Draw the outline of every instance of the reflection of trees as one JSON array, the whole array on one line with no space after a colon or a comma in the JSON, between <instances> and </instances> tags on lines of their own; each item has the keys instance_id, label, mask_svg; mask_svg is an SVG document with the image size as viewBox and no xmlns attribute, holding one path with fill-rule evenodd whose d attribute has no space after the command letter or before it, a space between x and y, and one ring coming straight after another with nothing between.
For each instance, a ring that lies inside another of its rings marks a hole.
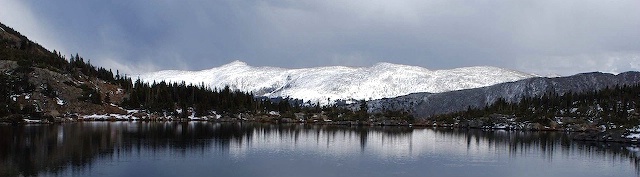
<instances>
[{"instance_id":1,"label":"reflection of trees","mask_svg":"<svg viewBox=\"0 0 640 177\"><path fill-rule=\"evenodd\" d=\"M187 151L207 148L212 146L224 150L228 150L231 143L246 143L242 140L249 141L256 131L266 134L277 134L281 136L291 136L296 142L300 135L305 133L320 132L336 135L346 132L355 132L360 134L362 147L366 145L368 131L382 131L390 134L399 133L409 134L412 129L392 128L373 128L367 127L347 128L339 126L325 126L290 124L278 124L234 123L222 124L203 122L187 122L183 123L171 122L138 122L134 123L124 122L90 122L72 124L52 125L3 126L0 131L0 176L35 176L42 172L58 173L67 168L82 169L91 165L95 158L111 156L114 152L124 153L143 148L153 150L167 149Z\"/></svg>"},{"instance_id":2,"label":"reflection of trees","mask_svg":"<svg viewBox=\"0 0 640 177\"><path fill-rule=\"evenodd\" d=\"M451 138L464 138L467 142L467 148L474 144L479 145L480 141L484 141L491 147L507 147L512 156L521 151L532 149L536 149L548 154L558 147L565 148L570 145L571 140L566 133L558 132L548 132L526 131L492 131L476 129L435 129L435 132L444 136L451 136Z\"/></svg>"},{"instance_id":3,"label":"reflection of trees","mask_svg":"<svg viewBox=\"0 0 640 177\"><path fill-rule=\"evenodd\" d=\"M607 157L614 157L614 159L628 159L629 162L634 165L637 174L640 174L640 155L636 146L630 146L626 144L614 143L585 142L580 142L575 145L580 149L581 155L597 155ZM634 149L632 151L628 149Z\"/></svg>"},{"instance_id":4,"label":"reflection of trees","mask_svg":"<svg viewBox=\"0 0 640 177\"><path fill-rule=\"evenodd\" d=\"M250 143L253 136L259 134L282 139L291 139L297 142L300 136L316 136L316 141L327 140L319 143L329 143L330 139L356 137L362 151L364 150L371 138L382 138L382 144L385 140L404 139L411 139L413 129L405 127L353 127L322 125L282 124L230 123L189 122L185 123L171 122L91 122L59 125L11 126L1 126L0 135L0 176L35 176L41 173L59 173L70 168L83 170L90 166L96 159L110 157L115 152L119 153L130 154L134 151L144 150L159 151L165 149L177 151L195 151L214 147L223 151L228 151L231 145L245 146ZM507 148L512 156L530 151L541 151L550 157L555 150L569 151L609 157L613 156L623 158L628 158L638 169L639 160L638 155L624 147L599 143L573 143L567 134L559 132L523 132L446 129L434 129L435 134L444 138L461 139L466 140L467 148L482 143L489 146ZM326 137L320 138L321 133Z\"/></svg>"},{"instance_id":5,"label":"reflection of trees","mask_svg":"<svg viewBox=\"0 0 640 177\"><path fill-rule=\"evenodd\" d=\"M636 171L640 173L640 152L629 151L634 148L627 144L613 143L589 142L572 141L570 134L561 132L549 131L551 132L529 131L504 131L500 130L496 131L476 129L460 129L440 128L433 131L441 136L452 138L464 138L468 149L473 145L479 145L481 141L486 143L489 147L503 147L508 148L510 156L514 156L532 151L541 151L545 158L551 160L554 151L559 150L566 154L570 152L576 152L585 157L591 156L610 157L626 159L636 168ZM636 150L640 150L639 148L635 148Z\"/></svg>"},{"instance_id":6,"label":"reflection of trees","mask_svg":"<svg viewBox=\"0 0 640 177\"><path fill-rule=\"evenodd\" d=\"M54 125L38 126L6 126L0 129L2 136L0 136L0 168L1 176L12 176L20 174L27 176L36 176L39 172L46 171L54 173L58 172L63 166L71 166L81 168L85 166L95 158L108 153L108 149L112 149L114 145L115 137L98 129L85 128L81 123L72 128L67 128L63 126Z\"/></svg>"}]
</instances>

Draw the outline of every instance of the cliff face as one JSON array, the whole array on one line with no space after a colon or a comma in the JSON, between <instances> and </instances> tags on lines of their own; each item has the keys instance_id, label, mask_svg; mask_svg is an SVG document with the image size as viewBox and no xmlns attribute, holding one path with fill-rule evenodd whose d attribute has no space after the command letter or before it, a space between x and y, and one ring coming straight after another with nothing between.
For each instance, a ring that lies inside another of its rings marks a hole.
<instances>
[{"instance_id":1,"label":"cliff face","mask_svg":"<svg viewBox=\"0 0 640 177\"><path fill-rule=\"evenodd\" d=\"M500 98L504 99L509 102L517 102L524 97L537 97L549 93L556 93L560 95L570 92L577 93L600 90L607 87L614 87L617 85L633 85L640 84L640 72L626 72L617 75L604 73L586 73L565 77L551 78L539 77L527 79L519 81L504 83L486 87L448 92L440 93L417 93L389 99L383 99L371 101L367 104L372 112L386 110L409 110L415 117L424 118L434 115L455 112L465 110L470 107L473 108L480 108L493 103Z\"/></svg>"}]
</instances>

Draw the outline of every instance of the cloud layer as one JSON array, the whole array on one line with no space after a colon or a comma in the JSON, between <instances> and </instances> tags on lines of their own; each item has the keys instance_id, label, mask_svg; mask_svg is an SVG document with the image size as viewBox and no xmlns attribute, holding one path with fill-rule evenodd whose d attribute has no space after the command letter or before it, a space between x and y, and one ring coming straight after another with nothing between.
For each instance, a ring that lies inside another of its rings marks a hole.
<instances>
[{"instance_id":1,"label":"cloud layer","mask_svg":"<svg viewBox=\"0 0 640 177\"><path fill-rule=\"evenodd\" d=\"M14 28L47 47L67 53L79 53L99 65L116 68L129 73L134 73L164 69L184 69L195 70L211 68L236 60L243 60L251 65L293 68L334 65L365 66L380 62L387 62L421 66L431 69L443 69L468 66L488 65L541 74L556 74L567 75L590 71L619 72L640 69L640 1L630 0L604 1L589 0L473 1L451 0L408 0L404 1L360 0L343 1L337 0L313 1L270 0L256 1L243 0L199 1L69 1L33 1L1 0L0 21Z\"/></svg>"}]
</instances>

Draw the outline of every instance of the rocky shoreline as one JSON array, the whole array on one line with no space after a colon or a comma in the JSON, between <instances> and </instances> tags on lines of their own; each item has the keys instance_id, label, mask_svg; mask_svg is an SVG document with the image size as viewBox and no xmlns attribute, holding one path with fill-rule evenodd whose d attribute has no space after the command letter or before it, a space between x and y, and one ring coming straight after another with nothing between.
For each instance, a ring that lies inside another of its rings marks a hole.
<instances>
[{"instance_id":1,"label":"rocky shoreline","mask_svg":"<svg viewBox=\"0 0 640 177\"><path fill-rule=\"evenodd\" d=\"M619 127L612 129L605 127L588 126L584 125L580 126L568 126L571 127L583 127L581 128L561 128L564 126L544 126L534 123L502 122L494 123L487 125L486 123L470 122L448 124L425 120L420 120L413 122L409 122L405 120L373 119L365 121L336 121L324 118L306 119L283 118L275 116L265 115L256 116L239 114L237 117L213 116L179 118L168 116L162 116L151 114L130 113L126 115L115 114L95 115L73 115L69 116L34 120L15 116L10 116L0 120L0 124L11 124L15 125L32 124L52 124L78 122L99 121L126 121L131 122L146 121L171 121L182 122L197 121L220 122L254 122L279 124L293 123L323 125L350 126L393 126L416 127L430 127L464 129L481 129L491 131L503 130L504 131L547 131L570 132L572 140L579 141L602 142L610 142L630 144L640 144L640 132L636 129L626 129Z\"/></svg>"}]
</instances>

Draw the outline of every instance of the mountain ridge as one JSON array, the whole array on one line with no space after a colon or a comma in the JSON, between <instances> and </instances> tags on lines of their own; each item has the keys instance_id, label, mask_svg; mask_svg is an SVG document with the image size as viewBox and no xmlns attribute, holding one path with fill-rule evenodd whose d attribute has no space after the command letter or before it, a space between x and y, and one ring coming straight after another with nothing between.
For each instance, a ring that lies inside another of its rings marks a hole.
<instances>
[{"instance_id":1,"label":"mountain ridge","mask_svg":"<svg viewBox=\"0 0 640 177\"><path fill-rule=\"evenodd\" d=\"M456 90L474 88L535 77L535 75L518 71L488 66L480 66L457 68L445 70L430 70L422 67L381 62L369 67L328 66L320 67L290 69L264 66L258 67L251 66L244 62L237 60L227 64L209 69L194 71L167 70L148 73L138 75L140 79L146 82L184 82L194 84L202 84L214 88L222 88L226 86L243 91L252 92L257 96L276 97L287 97L305 100L312 104L319 103L323 105L334 103L339 100L370 100L395 97L418 92L428 92L437 93Z\"/></svg>"},{"instance_id":2,"label":"mountain ridge","mask_svg":"<svg viewBox=\"0 0 640 177\"><path fill-rule=\"evenodd\" d=\"M514 103L518 102L525 97L538 97L549 93L562 95L569 92L576 93L581 93L600 90L607 87L611 87L627 85L635 85L640 84L640 72L634 71L630 71L616 74L598 72L582 73L570 76L553 78L543 77L535 77L512 82L507 82L490 86L439 93L415 93L403 96L392 98L375 100L367 102L370 112L379 112L383 110L403 110L411 112L415 116L424 118L436 115L463 111L469 108L479 108L492 104L499 99L503 99L507 102Z\"/></svg>"}]
</instances>

